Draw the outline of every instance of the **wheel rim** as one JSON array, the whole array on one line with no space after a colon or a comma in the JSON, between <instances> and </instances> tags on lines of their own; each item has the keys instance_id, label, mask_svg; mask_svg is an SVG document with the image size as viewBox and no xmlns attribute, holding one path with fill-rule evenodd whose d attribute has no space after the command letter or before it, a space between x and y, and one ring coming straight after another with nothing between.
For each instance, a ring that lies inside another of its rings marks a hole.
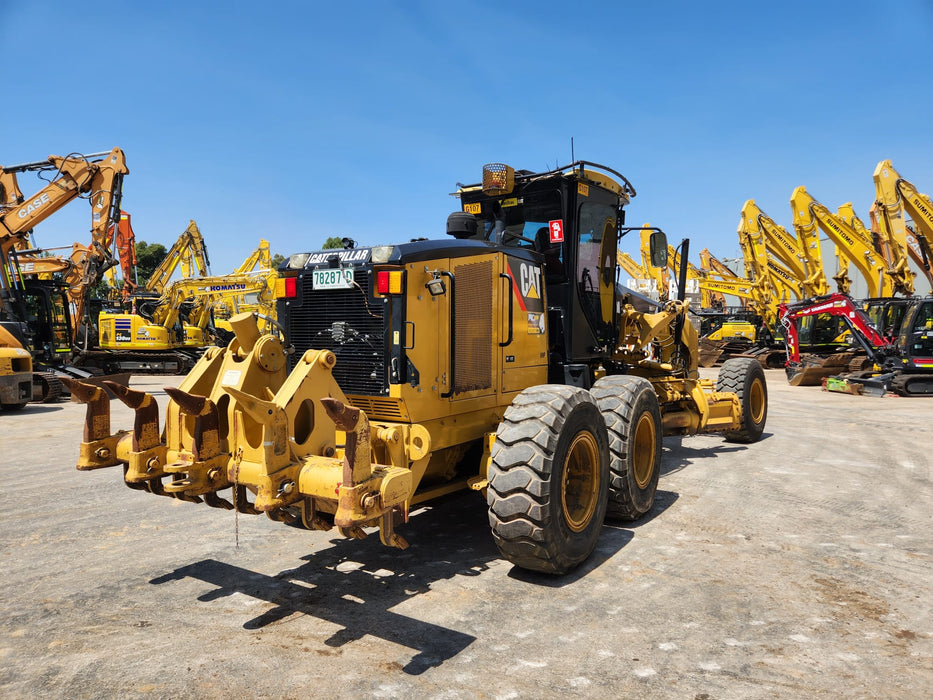
<instances>
[{"instance_id":1,"label":"wheel rim","mask_svg":"<svg viewBox=\"0 0 933 700\"><path fill-rule=\"evenodd\" d=\"M590 432L581 432L574 439L568 451L563 471L561 494L563 513L568 526L573 532L581 532L590 522L596 509L599 486L599 453L595 437Z\"/></svg>"},{"instance_id":2,"label":"wheel rim","mask_svg":"<svg viewBox=\"0 0 933 700\"><path fill-rule=\"evenodd\" d=\"M755 379L750 387L749 398L749 408L752 420L756 424L760 423L763 417L766 404L764 387L759 379Z\"/></svg>"},{"instance_id":3,"label":"wheel rim","mask_svg":"<svg viewBox=\"0 0 933 700\"><path fill-rule=\"evenodd\" d=\"M656 452L656 430L654 422L650 414L644 412L638 420L635 430L632 459L635 480L639 488L643 489L649 484L654 471Z\"/></svg>"}]
</instances>

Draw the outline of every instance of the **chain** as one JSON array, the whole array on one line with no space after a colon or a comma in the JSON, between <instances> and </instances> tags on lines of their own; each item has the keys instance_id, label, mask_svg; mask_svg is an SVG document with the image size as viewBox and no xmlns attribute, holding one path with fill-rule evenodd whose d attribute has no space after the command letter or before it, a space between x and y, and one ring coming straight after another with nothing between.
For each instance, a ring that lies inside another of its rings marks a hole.
<instances>
[{"instance_id":1,"label":"chain","mask_svg":"<svg viewBox=\"0 0 933 700\"><path fill-rule=\"evenodd\" d=\"M240 511L238 499L239 497L239 469L242 456L242 449L238 448L234 454L234 482L232 486L233 492L233 500L235 515L235 547L238 551L239 545L238 517Z\"/></svg>"}]
</instances>

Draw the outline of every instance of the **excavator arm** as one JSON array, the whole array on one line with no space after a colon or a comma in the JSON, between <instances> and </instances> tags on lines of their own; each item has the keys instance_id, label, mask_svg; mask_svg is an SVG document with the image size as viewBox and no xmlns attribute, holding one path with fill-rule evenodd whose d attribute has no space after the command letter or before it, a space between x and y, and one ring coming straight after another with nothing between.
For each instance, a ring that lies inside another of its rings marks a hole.
<instances>
[{"instance_id":1,"label":"excavator arm","mask_svg":"<svg viewBox=\"0 0 933 700\"><path fill-rule=\"evenodd\" d=\"M746 218L745 208L738 227L738 236L744 259L746 268L751 271L751 277L756 283L760 283L760 291L764 299L768 299L769 317L771 323L777 320L777 304L775 300L789 301L791 297L800 298L802 285L794 273L782 264L772 259L769 254L764 230L759 224L757 217ZM750 200L745 204L754 206L754 202Z\"/></svg>"},{"instance_id":2,"label":"excavator arm","mask_svg":"<svg viewBox=\"0 0 933 700\"><path fill-rule=\"evenodd\" d=\"M192 273L196 270L200 276L210 275L206 244L194 220L190 220L189 225L171 247L163 260L151 275L145 286L145 291L154 294L162 294L168 285L172 275L180 264L183 277L193 277Z\"/></svg>"},{"instance_id":3,"label":"excavator arm","mask_svg":"<svg viewBox=\"0 0 933 700\"><path fill-rule=\"evenodd\" d=\"M887 274L887 266L876 250L865 242L855 230L810 195L803 186L795 188L791 198L794 220L794 226L802 240L819 240L818 230L822 230L833 242L844 257L860 271L868 285L868 293L869 297L891 296L897 291L894 287L891 275ZM841 290L845 285L839 284Z\"/></svg>"},{"instance_id":4,"label":"excavator arm","mask_svg":"<svg viewBox=\"0 0 933 700\"><path fill-rule=\"evenodd\" d=\"M822 267L814 270L812 275L807 271L807 257L794 236L759 209L753 200L747 200L742 210L743 226L751 233L761 231L766 251L784 265L791 275L798 297L807 297L825 293L827 286Z\"/></svg>"},{"instance_id":5,"label":"excavator arm","mask_svg":"<svg viewBox=\"0 0 933 700\"><path fill-rule=\"evenodd\" d=\"M233 296L255 294L262 299L272 300L267 269L253 273L191 278L184 278L173 282L167 287L159 301L153 315L153 321L162 326L171 327L178 321L183 305L187 302L195 302L191 324L202 328L206 326L210 310L218 303Z\"/></svg>"},{"instance_id":6,"label":"excavator arm","mask_svg":"<svg viewBox=\"0 0 933 700\"><path fill-rule=\"evenodd\" d=\"M247 274L257 269L272 269L272 261L269 242L264 239L260 239L259 245L247 257L242 264L234 270L234 274Z\"/></svg>"},{"instance_id":7,"label":"excavator arm","mask_svg":"<svg viewBox=\"0 0 933 700\"><path fill-rule=\"evenodd\" d=\"M706 247L699 252L702 274L707 280L715 280L717 275L720 279L725 279L735 283L745 283L749 281L738 277L734 271L717 258L716 259ZM714 286L700 284L700 288L707 293L718 296L725 303L722 291L717 290ZM737 294L743 307L747 306L751 297Z\"/></svg>"},{"instance_id":8,"label":"excavator arm","mask_svg":"<svg viewBox=\"0 0 933 700\"><path fill-rule=\"evenodd\" d=\"M845 203L838 208L837 217L848 225L862 240L864 246L872 248L881 255L885 265L885 274L890 277L890 283L895 293L907 296L912 296L914 292L914 279L915 275L910 269L906 250L888 230L875 232L867 228L861 220L855 213L852 203Z\"/></svg>"},{"instance_id":9,"label":"excavator arm","mask_svg":"<svg viewBox=\"0 0 933 700\"><path fill-rule=\"evenodd\" d=\"M880 212L878 219L879 229L885 235L891 237L901 245L933 286L933 222L933 200L927 195L920 193L912 183L902 177L894 168L890 160L882 160L877 166L873 175L876 191L876 206ZM904 215L905 211L912 218L916 231L907 226Z\"/></svg>"},{"instance_id":10,"label":"excavator arm","mask_svg":"<svg viewBox=\"0 0 933 700\"><path fill-rule=\"evenodd\" d=\"M725 298L721 293L710 290L702 286L699 286L701 297L701 308L712 308L717 306L721 308L725 306ZM676 278L680 267L680 255L675 248L669 245L668 248L668 263L669 273ZM707 277L706 272L697 268L687 260L687 280L696 280L698 283Z\"/></svg>"},{"instance_id":11,"label":"excavator arm","mask_svg":"<svg viewBox=\"0 0 933 700\"><path fill-rule=\"evenodd\" d=\"M111 227L108 233L108 249L112 245L117 249L119 264L123 280L121 291L121 297L123 301L127 301L137 289L137 284L135 280L135 270L137 263L135 243L135 234L132 228L130 214L121 210L118 224ZM111 287L115 287L115 275L111 275Z\"/></svg>"},{"instance_id":12,"label":"excavator arm","mask_svg":"<svg viewBox=\"0 0 933 700\"><path fill-rule=\"evenodd\" d=\"M628 254L621 251L617 251L617 261L619 266L626 271L626 273L634 279L649 279L649 274L643 267Z\"/></svg>"}]
</instances>

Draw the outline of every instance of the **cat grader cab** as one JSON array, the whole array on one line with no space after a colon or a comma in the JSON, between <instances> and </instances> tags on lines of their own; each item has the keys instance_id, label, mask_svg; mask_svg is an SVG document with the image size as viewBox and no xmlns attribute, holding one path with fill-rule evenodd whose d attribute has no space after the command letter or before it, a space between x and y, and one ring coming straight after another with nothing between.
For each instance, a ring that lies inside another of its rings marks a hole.
<instances>
[{"instance_id":1,"label":"cat grader cab","mask_svg":"<svg viewBox=\"0 0 933 700\"><path fill-rule=\"evenodd\" d=\"M617 245L625 229L622 210L636 191L619 172L586 161L545 172L517 171L499 164L485 166L482 183L458 188L461 210L448 217L447 239L293 254L279 270L278 333L260 333L255 316L242 313L230 319L236 335L226 348L210 348L177 389L170 388L163 433L155 399L147 393L114 387L121 400L136 411L133 430L110 433L109 403L100 388L72 383L72 391L89 405L78 470L122 465L125 483L132 488L245 513L264 513L274 520L362 539L376 527L385 546L408 547L396 528L416 505L464 488L485 494L493 537L504 557L524 569L560 574L583 562L593 550L605 517L636 519L651 509L659 477L662 436L717 432L732 442L754 442L762 436L767 414L767 390L762 366L748 358L726 362L715 381L698 377L697 333L686 319L687 303L674 299L651 311L636 311L637 298L617 284ZM656 266L665 264L666 236L655 234Z\"/></svg>"}]
</instances>

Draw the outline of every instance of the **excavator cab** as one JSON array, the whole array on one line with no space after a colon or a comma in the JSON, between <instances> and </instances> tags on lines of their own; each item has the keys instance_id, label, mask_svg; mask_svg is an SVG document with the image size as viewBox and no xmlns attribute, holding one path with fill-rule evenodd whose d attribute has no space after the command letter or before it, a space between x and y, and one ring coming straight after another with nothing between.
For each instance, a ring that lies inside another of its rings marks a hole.
<instances>
[{"instance_id":1,"label":"excavator cab","mask_svg":"<svg viewBox=\"0 0 933 700\"><path fill-rule=\"evenodd\" d=\"M902 326L900 344L911 361L918 366L933 368L933 298L928 298L918 304Z\"/></svg>"}]
</instances>

